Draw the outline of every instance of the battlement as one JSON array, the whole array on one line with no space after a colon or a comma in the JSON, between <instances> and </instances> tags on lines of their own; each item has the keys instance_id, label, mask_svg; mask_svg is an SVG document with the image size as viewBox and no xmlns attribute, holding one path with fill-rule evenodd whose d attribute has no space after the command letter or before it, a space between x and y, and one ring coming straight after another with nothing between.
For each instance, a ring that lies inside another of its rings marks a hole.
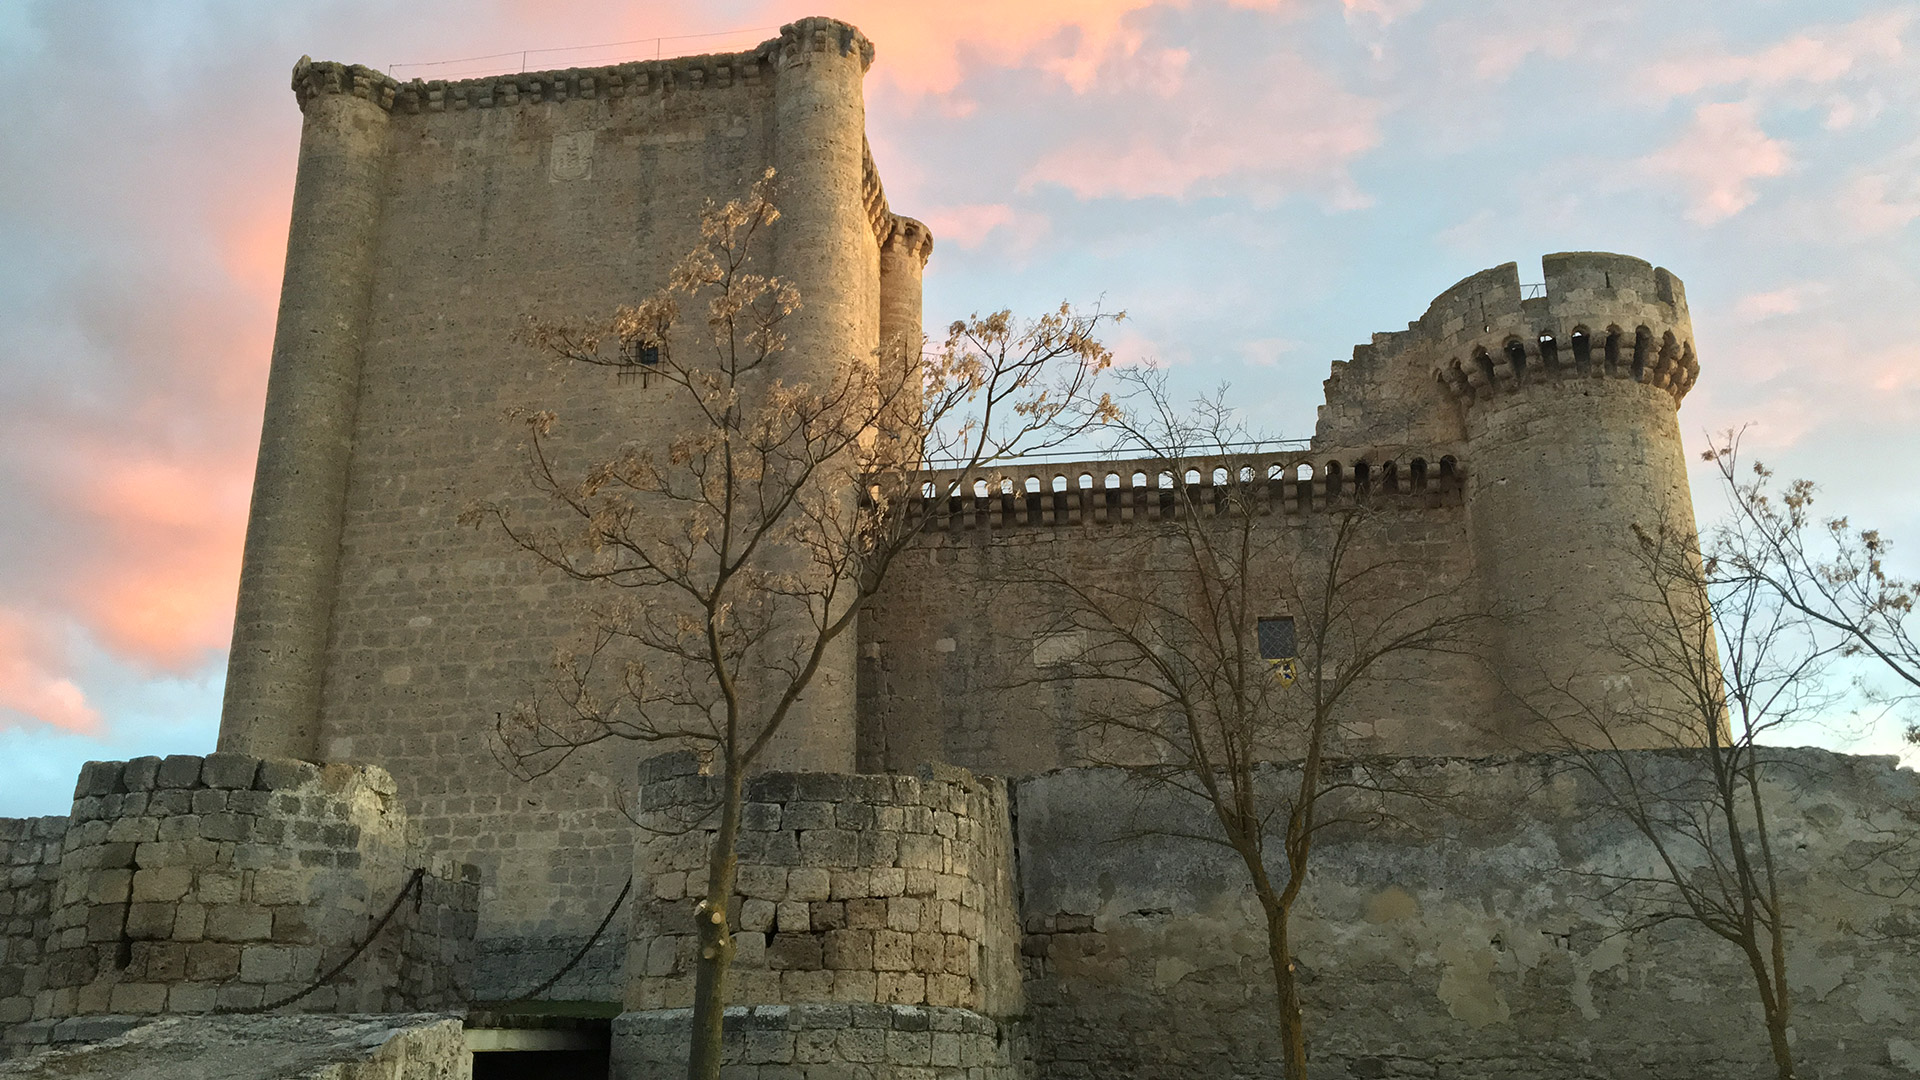
<instances>
[{"instance_id":1,"label":"battlement","mask_svg":"<svg viewBox=\"0 0 1920 1080\"><path fill-rule=\"evenodd\" d=\"M934 240L930 228L916 219L890 213L887 230L882 237L881 245L883 252L903 254L917 259L920 265L924 266L933 250Z\"/></svg>"},{"instance_id":2,"label":"battlement","mask_svg":"<svg viewBox=\"0 0 1920 1080\"><path fill-rule=\"evenodd\" d=\"M1355 440L1361 432L1375 432L1417 443L1429 443L1459 430L1460 411L1531 385L1604 378L1643 383L1665 390L1678 404L1696 381L1699 369L1683 283L1670 272L1633 257L1601 252L1570 252L1543 256L1543 283L1523 285L1515 262L1473 273L1437 296L1407 330L1375 333L1370 342L1355 347L1351 360L1332 364L1317 437L1335 444Z\"/></svg>"},{"instance_id":3,"label":"battlement","mask_svg":"<svg viewBox=\"0 0 1920 1080\"><path fill-rule=\"evenodd\" d=\"M1302 515L1373 500L1411 507L1457 504L1464 472L1454 455L1402 449L1371 449L1344 459L1303 451L1280 454L1227 454L1190 458L1176 463L1150 458L1095 460L1027 465L1015 460L978 471L941 470L930 473L923 488L928 494L911 502L910 513L934 512L932 533L1171 521L1179 515L1174 468L1184 470L1184 483L1201 488L1199 503L1223 514L1229 484L1252 484L1261 514Z\"/></svg>"},{"instance_id":4,"label":"battlement","mask_svg":"<svg viewBox=\"0 0 1920 1080\"><path fill-rule=\"evenodd\" d=\"M873 45L855 27L837 20L812 16L783 26L780 35L744 52L705 54L598 66L536 71L454 80L397 80L374 68L302 57L293 71L293 88L303 110L312 98L326 94L349 94L371 100L384 109L413 113L565 102L572 99L617 98L670 91L757 85L773 64L793 64L809 53L832 52L859 57L863 73L873 62Z\"/></svg>"}]
</instances>

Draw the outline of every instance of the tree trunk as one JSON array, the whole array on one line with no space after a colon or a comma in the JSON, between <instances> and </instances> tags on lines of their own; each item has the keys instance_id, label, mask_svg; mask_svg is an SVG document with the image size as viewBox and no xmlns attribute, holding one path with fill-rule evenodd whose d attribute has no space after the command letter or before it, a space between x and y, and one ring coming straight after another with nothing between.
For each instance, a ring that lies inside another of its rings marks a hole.
<instances>
[{"instance_id":1,"label":"tree trunk","mask_svg":"<svg viewBox=\"0 0 1920 1080\"><path fill-rule=\"evenodd\" d=\"M1274 975L1283 1052L1284 1077L1288 1080L1305 1080L1307 1067L1303 1020L1294 966L1291 957L1289 915L1287 908L1276 900L1262 903L1266 916L1270 961Z\"/></svg>"},{"instance_id":2,"label":"tree trunk","mask_svg":"<svg viewBox=\"0 0 1920 1080\"><path fill-rule=\"evenodd\" d=\"M1797 1075L1793 1059L1792 1050L1787 1038L1788 1016L1780 1010L1769 1010L1766 1020L1773 1057L1777 1067L1777 1080L1796 1080Z\"/></svg>"},{"instance_id":3,"label":"tree trunk","mask_svg":"<svg viewBox=\"0 0 1920 1080\"><path fill-rule=\"evenodd\" d=\"M697 962L688 1071L689 1080L719 1080L723 1054L723 1020L727 1002L726 978L735 949L727 917L737 869L737 842L743 799L741 769L729 767L724 782L720 821L708 862L709 876L706 894L695 915L700 952Z\"/></svg>"}]
</instances>

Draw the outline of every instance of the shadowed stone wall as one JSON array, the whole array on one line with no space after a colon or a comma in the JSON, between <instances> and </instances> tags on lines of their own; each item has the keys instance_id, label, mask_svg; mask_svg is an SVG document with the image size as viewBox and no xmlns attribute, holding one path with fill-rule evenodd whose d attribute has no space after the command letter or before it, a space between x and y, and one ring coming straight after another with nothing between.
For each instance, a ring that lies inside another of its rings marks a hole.
<instances>
[{"instance_id":1,"label":"shadowed stone wall","mask_svg":"<svg viewBox=\"0 0 1920 1080\"><path fill-rule=\"evenodd\" d=\"M381 769L218 754L89 763L82 771L58 869L42 985L33 998L33 1017L45 1027L58 1018L95 1014L203 1013L255 1007L304 989L353 953L390 909L393 918L340 977L291 1006L302 1012L371 1012L462 1003L469 985L478 881L475 868L421 859L412 843L390 779Z\"/></svg>"},{"instance_id":2,"label":"shadowed stone wall","mask_svg":"<svg viewBox=\"0 0 1920 1080\"><path fill-rule=\"evenodd\" d=\"M1742 955L1697 925L1674 921L1634 934L1620 929L1648 912L1621 906L1600 874L1657 874L1652 849L1559 759L1416 760L1410 773L1436 801L1399 810L1423 826L1330 829L1318 850L1294 929L1315 1073L1330 1077L1494 1077L1516 1080L1650 1076L1732 1080L1772 1074L1766 1039ZM1166 831L1211 832L1199 808L1138 788L1124 771L1085 769L1027 778L1016 789L1032 1044L1040 1077L1280 1076L1271 977L1261 916L1236 855ZM1901 807L1920 807L1920 778L1885 759L1781 750L1766 792L1792 928L1789 966L1802 1077L1892 1080L1919 1075L1920 937L1920 896L1896 896L1901 869L1868 860ZM1685 757L1645 757L1670 781L1690 769Z\"/></svg>"}]
</instances>

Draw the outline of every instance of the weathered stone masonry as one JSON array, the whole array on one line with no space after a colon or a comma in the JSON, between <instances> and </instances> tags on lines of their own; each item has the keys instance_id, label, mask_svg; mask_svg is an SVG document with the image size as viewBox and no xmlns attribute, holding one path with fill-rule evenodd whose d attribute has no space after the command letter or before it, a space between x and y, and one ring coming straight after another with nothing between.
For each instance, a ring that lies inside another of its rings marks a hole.
<instances>
[{"instance_id":1,"label":"weathered stone masonry","mask_svg":"<svg viewBox=\"0 0 1920 1080\"><path fill-rule=\"evenodd\" d=\"M339 1058L323 1027L388 1039L353 1075L459 1076L466 1060L451 1022L206 1018L284 1000L364 947L339 977L286 1007L306 1014L444 1008L514 999L572 958L633 877L628 905L547 998L625 1009L612 1024L616 1080L653 1076L682 1062L711 778L692 754L608 742L524 783L497 765L490 729L574 634L576 590L457 515L473 499L507 503L535 526L552 511L529 489L511 407L557 411L556 445L586 461L690 422L642 378L552 369L512 339L524 316L591 319L652 290L697 238L700 209L777 169L781 210L767 264L802 292L783 362L795 376L918 338L929 230L891 212L865 139L862 82L874 48L853 26L815 17L748 52L468 80L398 82L368 68L302 59L293 76L305 128L218 754L87 765L69 817L0 822L0 1025L7 1048L113 1036L137 1019L184 1013L98 1047L109 1066L157 1053L190 1076L195 1048L244 1034L302 1061ZM1505 694L1538 681L1618 676L1602 643L1634 573L1614 552L1632 525L1692 525L1676 409L1701 372L1683 285L1667 271L1622 254L1548 254L1535 284L1510 263L1462 279L1405 330L1378 334L1331 370L1313 440L1291 451L1190 463L1258 481L1259 526L1281 549L1311 553L1341 509L1370 507L1373 551L1506 620L1489 662L1415 664L1354 695L1350 753L1404 756L1450 796L1419 830L1328 834L1297 927L1318 1073L1334 1077L1748 1077L1761 1048L1728 951L1679 925L1629 937L1583 871L1646 869L1650 853L1549 756ZM1082 769L1075 693L1032 691L1048 649L1042 600L996 586L1023 559L1114 577L1174 560L1157 463L1101 460L937 475L942 515L839 645L747 795L727 1075L765 1080L1276 1076L1262 923L1230 855L1173 834L1208 831L1198 809L1146 797L1129 769ZM1920 922L1915 898L1859 869L1895 807L1920 805L1914 776L1883 761L1791 751L1769 792L1787 859L1803 1075L1883 1080L1920 1075L1920 953L1893 930ZM622 812L637 783L642 829Z\"/></svg>"}]
</instances>

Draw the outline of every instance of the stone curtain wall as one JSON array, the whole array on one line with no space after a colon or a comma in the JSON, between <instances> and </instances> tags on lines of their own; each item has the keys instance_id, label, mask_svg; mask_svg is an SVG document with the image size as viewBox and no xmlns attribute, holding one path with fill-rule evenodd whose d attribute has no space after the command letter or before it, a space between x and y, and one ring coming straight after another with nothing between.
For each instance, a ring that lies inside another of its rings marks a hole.
<instances>
[{"instance_id":1,"label":"stone curtain wall","mask_svg":"<svg viewBox=\"0 0 1920 1080\"><path fill-rule=\"evenodd\" d=\"M1010 1080L1027 1075L1025 1046L1007 1029L972 1010L909 1005L811 1004L729 1007L724 1020L724 1075L735 1080ZM620 1080L674 1076L685 1072L691 1016L690 1009L624 1014L614 1022L614 1076Z\"/></svg>"},{"instance_id":2,"label":"stone curtain wall","mask_svg":"<svg viewBox=\"0 0 1920 1080\"><path fill-rule=\"evenodd\" d=\"M32 1014L34 998L44 984L46 952L51 935L52 904L68 818L51 816L19 819L0 819L0 871L6 875L0 883L0 1031L29 1019ZM0 1045L0 1057L6 1054L5 1045Z\"/></svg>"},{"instance_id":3,"label":"stone curtain wall","mask_svg":"<svg viewBox=\"0 0 1920 1080\"><path fill-rule=\"evenodd\" d=\"M1630 913L1602 901L1603 884L1569 871L1652 872L1652 851L1626 824L1597 811L1591 789L1551 757L1511 760L1431 759L1413 773L1447 796L1421 813L1426 828L1326 834L1295 925L1314 1071L1326 1077L1483 1077L1528 1080L1646 1076L1730 1080L1772 1072L1745 962L1724 942L1694 925L1673 922L1641 934L1616 933ZM1147 797L1122 770L1067 770L1022 781L1016 788L1032 1041L1040 1078L1280 1076L1263 923L1236 856L1203 843L1163 835L1165 830L1209 831L1211 823L1192 806ZM1826 1080L1910 1080L1920 1073L1920 938L1920 897L1882 900L1870 890L1896 884L1895 875L1864 861L1887 827L1914 828L1891 811L1920 806L1920 778L1886 759L1783 750L1768 791L1793 929L1789 962L1801 1076Z\"/></svg>"},{"instance_id":4,"label":"stone curtain wall","mask_svg":"<svg viewBox=\"0 0 1920 1080\"><path fill-rule=\"evenodd\" d=\"M1004 784L948 767L926 767L912 776L769 773L748 780L734 923L738 950L731 971L732 1001L754 1004L846 1002L957 1007L1002 1017L1020 1011L1008 804ZM686 827L714 803L715 778L699 774L696 755L684 752L652 758L642 770L643 833L636 854L638 904L634 914L627 1007L632 1011L680 1007L690 1004L697 944L692 932L693 910L704 890L709 832Z\"/></svg>"},{"instance_id":5,"label":"stone curtain wall","mask_svg":"<svg viewBox=\"0 0 1920 1080\"><path fill-rule=\"evenodd\" d=\"M35 1019L91 1014L193 1013L253 1007L303 988L350 953L397 896L420 861L409 845L390 776L380 769L219 754L88 763L80 775L58 881L44 988L34 998ZM341 977L292 1006L302 1012L368 1012L459 1003L469 976L479 877L472 868L437 861L424 876L418 895L401 904L392 921Z\"/></svg>"},{"instance_id":6,"label":"stone curtain wall","mask_svg":"<svg viewBox=\"0 0 1920 1080\"><path fill-rule=\"evenodd\" d=\"M1108 511L1058 525L994 524L987 513L967 514L948 531L931 532L906 553L860 620L861 768L874 771L910 769L917 761L940 760L999 775L1023 775L1093 760L1118 763L1151 760L1154 750L1099 745L1084 725L1103 695L1131 692L1093 682L1048 681L1050 626L1059 617L1061 600L1034 580L1049 572L1087 583L1139 581L1192 567L1176 526ZM1472 605L1479 597L1467 520L1456 482L1441 482L1437 457L1429 457L1429 487L1418 493L1355 496L1350 474L1344 493L1294 513L1273 502L1257 527L1268 550L1255 565L1251 596L1271 614L1283 614L1287 561L1322 559L1335 518L1328 508L1373 507L1357 557L1399 563L1412 588L1432 595L1452 590L1451 604ZM1508 745L1485 721L1498 707L1498 684L1470 658L1402 654L1348 697L1343 713L1357 753L1494 753ZM1117 468L1131 484L1132 463L1096 465L1096 479ZM1410 454L1401 453L1399 482L1407 485Z\"/></svg>"}]
</instances>

